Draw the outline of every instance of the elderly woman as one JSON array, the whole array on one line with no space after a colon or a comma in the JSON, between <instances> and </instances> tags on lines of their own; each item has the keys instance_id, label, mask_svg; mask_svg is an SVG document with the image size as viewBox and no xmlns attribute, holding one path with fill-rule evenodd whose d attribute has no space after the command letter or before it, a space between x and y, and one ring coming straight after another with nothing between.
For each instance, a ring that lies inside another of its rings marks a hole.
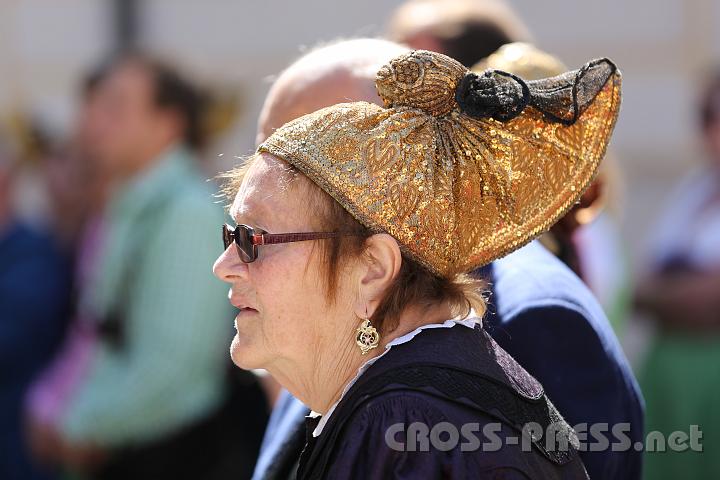
<instances>
[{"instance_id":1,"label":"elderly woman","mask_svg":"<svg viewBox=\"0 0 720 480\"><path fill-rule=\"evenodd\" d=\"M217 276L231 284L230 302L239 309L231 357L241 368L264 368L314 412L308 419L308 440L297 470L297 478L588 478L577 453L577 438L544 394L541 386L481 329L482 285L465 274L531 241L568 210L591 181L615 123L620 99L620 76L612 62L600 59L557 78L529 82L497 70L474 75L454 60L432 52L418 51L394 59L379 71L376 86L387 107L360 102L333 106L300 118L276 130L244 167L230 174L229 190L234 197L231 213L238 225L222 227L226 250L213 267Z\"/></svg>"}]
</instances>

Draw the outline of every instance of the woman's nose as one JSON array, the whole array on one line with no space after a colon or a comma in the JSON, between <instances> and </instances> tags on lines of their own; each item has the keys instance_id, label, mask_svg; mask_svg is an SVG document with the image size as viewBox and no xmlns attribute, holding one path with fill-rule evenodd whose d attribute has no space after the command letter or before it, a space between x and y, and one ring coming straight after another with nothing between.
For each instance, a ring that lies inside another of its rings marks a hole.
<instances>
[{"instance_id":1,"label":"woman's nose","mask_svg":"<svg viewBox=\"0 0 720 480\"><path fill-rule=\"evenodd\" d=\"M240 277L245 277L247 273L247 264L246 264L240 260L239 255L234 245L230 245L218 258L213 265L213 274L221 280L230 283L236 281Z\"/></svg>"}]
</instances>

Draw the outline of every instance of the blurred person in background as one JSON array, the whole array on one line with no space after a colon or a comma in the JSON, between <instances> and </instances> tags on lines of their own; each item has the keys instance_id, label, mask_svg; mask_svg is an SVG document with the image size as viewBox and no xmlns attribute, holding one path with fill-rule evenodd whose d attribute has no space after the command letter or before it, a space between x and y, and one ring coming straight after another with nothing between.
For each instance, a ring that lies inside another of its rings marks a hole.
<instances>
[{"instance_id":1,"label":"blurred person in background","mask_svg":"<svg viewBox=\"0 0 720 480\"><path fill-rule=\"evenodd\" d=\"M637 286L635 301L638 309L651 315L657 326L657 331L644 365L640 380L647 399L647 424L649 430L658 430L667 435L675 431L688 432L690 425L699 426L705 451L646 453L647 479L704 478L720 478L720 458L717 454L720 440L720 413L717 408L720 403L720 71L711 78L702 96L699 112L701 130L708 160L685 177L669 197L657 226L650 237L648 273Z\"/></svg>"},{"instance_id":2,"label":"blurred person in background","mask_svg":"<svg viewBox=\"0 0 720 480\"><path fill-rule=\"evenodd\" d=\"M499 49L503 45L514 42L530 41L530 34L525 25L505 1L501 0L411 0L401 5L393 14L387 28L387 39L407 45L413 49L422 49L438 52L450 56L469 68Z\"/></svg>"},{"instance_id":3,"label":"blurred person in background","mask_svg":"<svg viewBox=\"0 0 720 480\"><path fill-rule=\"evenodd\" d=\"M213 192L199 172L196 154L204 140L200 122L204 96L172 68L146 55L131 53L118 56L107 67L93 94L93 110L86 145L105 173L118 183L106 206L96 259L78 305L79 314L97 323L98 343L89 356L87 371L72 389L59 418L57 432L59 461L71 470L97 478L243 478L250 475L268 412L261 391L253 377L236 374L231 379L226 352L231 332L223 285L208 270L218 251L216 231L224 216L220 207L213 204Z\"/></svg>"},{"instance_id":4,"label":"blurred person in background","mask_svg":"<svg viewBox=\"0 0 720 480\"><path fill-rule=\"evenodd\" d=\"M71 276L69 259L63 253L51 231L42 231L21 222L15 215L13 203L13 181L19 168L18 157L22 154L13 152L5 138L0 137L0 453L0 479L16 480L51 478L51 472L37 466L32 461L23 435L22 414L23 399L31 382L50 359L61 339L69 308Z\"/></svg>"},{"instance_id":5,"label":"blurred person in background","mask_svg":"<svg viewBox=\"0 0 720 480\"><path fill-rule=\"evenodd\" d=\"M642 400L633 375L605 316L593 296L574 274L540 245L533 243L493 263L483 271L491 283L490 312L484 319L485 325L498 342L543 384L549 396L566 419L573 424L605 422L611 424L627 422L633 427L629 433L634 441L641 438L643 430ZM381 100L373 87L377 68L404 48L389 41L370 39L354 39L317 48L296 61L280 74L268 93L259 118L257 142L261 143L277 128L299 116L341 102L364 100L381 104ZM304 418L310 410L284 390L272 414L253 478L286 478L294 467L304 442ZM581 452L591 478L616 479L639 479L641 454L634 452L607 452ZM566 362L568 352L573 352L574 362Z\"/></svg>"}]
</instances>

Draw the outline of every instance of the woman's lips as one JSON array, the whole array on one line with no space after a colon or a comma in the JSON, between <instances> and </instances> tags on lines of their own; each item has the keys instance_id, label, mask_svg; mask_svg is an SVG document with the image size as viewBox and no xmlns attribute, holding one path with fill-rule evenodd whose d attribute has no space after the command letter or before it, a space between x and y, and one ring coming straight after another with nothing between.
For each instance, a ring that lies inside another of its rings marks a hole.
<instances>
[{"instance_id":1,"label":"woman's lips","mask_svg":"<svg viewBox=\"0 0 720 480\"><path fill-rule=\"evenodd\" d=\"M233 299L232 297L229 299L231 304L242 312L257 312L257 310L250 306L249 306L244 302L238 299Z\"/></svg>"},{"instance_id":2,"label":"woman's lips","mask_svg":"<svg viewBox=\"0 0 720 480\"><path fill-rule=\"evenodd\" d=\"M255 309L250 307L236 307L240 310L239 311L238 315L240 316L256 314L259 312Z\"/></svg>"}]
</instances>

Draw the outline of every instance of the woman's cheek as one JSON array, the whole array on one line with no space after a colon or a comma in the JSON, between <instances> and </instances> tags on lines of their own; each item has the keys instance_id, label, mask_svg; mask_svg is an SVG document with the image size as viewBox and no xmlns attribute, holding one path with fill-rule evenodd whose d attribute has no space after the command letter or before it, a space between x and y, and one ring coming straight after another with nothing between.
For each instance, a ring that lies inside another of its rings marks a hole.
<instances>
[{"instance_id":1,"label":"woman's cheek","mask_svg":"<svg viewBox=\"0 0 720 480\"><path fill-rule=\"evenodd\" d=\"M295 326L300 327L305 322L304 317L311 315L313 311L317 314L320 301L324 299L324 283L318 274L318 263L310 261L312 250L305 245L299 243L284 246L269 254L261 261L256 262L258 267L251 271L251 281L256 294L259 306L264 312L263 316L268 323L268 327L274 329L278 327L277 322L282 322L284 330L295 330Z\"/></svg>"}]
</instances>

